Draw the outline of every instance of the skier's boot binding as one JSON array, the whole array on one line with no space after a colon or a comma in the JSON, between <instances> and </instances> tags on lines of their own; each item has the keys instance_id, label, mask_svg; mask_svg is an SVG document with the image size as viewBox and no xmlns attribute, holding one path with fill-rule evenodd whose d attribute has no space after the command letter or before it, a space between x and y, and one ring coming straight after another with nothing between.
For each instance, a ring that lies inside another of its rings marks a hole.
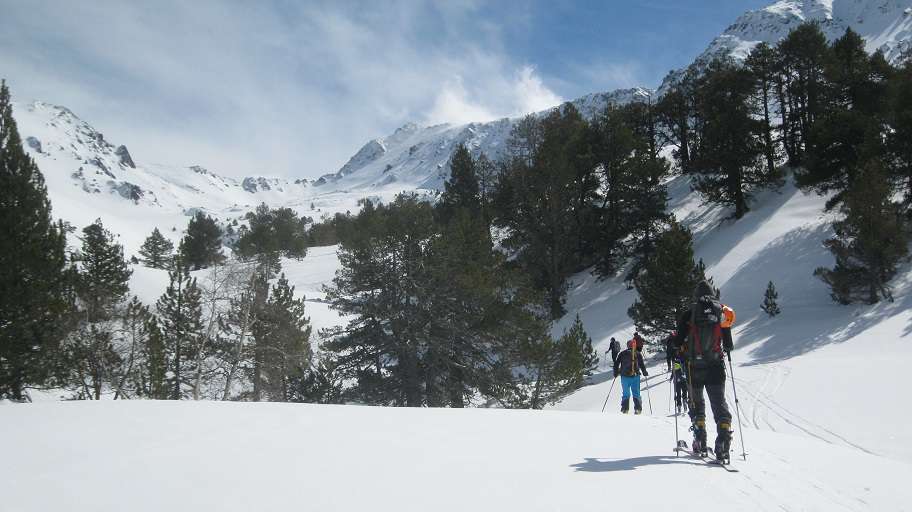
<instances>
[{"instance_id":1,"label":"skier's boot binding","mask_svg":"<svg viewBox=\"0 0 912 512\"><path fill-rule=\"evenodd\" d=\"M629 398L625 399L622 399L621 406L621 411L623 414L627 414L629 409Z\"/></svg>"},{"instance_id":2,"label":"skier's boot binding","mask_svg":"<svg viewBox=\"0 0 912 512\"><path fill-rule=\"evenodd\" d=\"M692 449L693 453L701 457L706 457L708 453L707 450L707 436L705 428L705 422L702 420L698 420L690 427L694 434L694 437L692 445Z\"/></svg>"},{"instance_id":3,"label":"skier's boot binding","mask_svg":"<svg viewBox=\"0 0 912 512\"><path fill-rule=\"evenodd\" d=\"M714 451L716 456L716 460L722 464L726 464L730 463L730 455L731 433L730 423L718 423L717 430L717 438L716 438Z\"/></svg>"},{"instance_id":4,"label":"skier's boot binding","mask_svg":"<svg viewBox=\"0 0 912 512\"><path fill-rule=\"evenodd\" d=\"M642 404L641 399L635 397L633 398L634 404L634 413L638 415L642 413Z\"/></svg>"}]
</instances>

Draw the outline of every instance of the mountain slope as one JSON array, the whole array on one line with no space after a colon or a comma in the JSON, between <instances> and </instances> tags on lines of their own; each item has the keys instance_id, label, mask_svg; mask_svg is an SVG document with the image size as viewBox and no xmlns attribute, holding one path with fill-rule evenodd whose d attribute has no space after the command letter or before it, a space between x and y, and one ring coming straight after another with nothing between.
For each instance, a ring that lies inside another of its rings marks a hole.
<instances>
[{"instance_id":1,"label":"mountain slope","mask_svg":"<svg viewBox=\"0 0 912 512\"><path fill-rule=\"evenodd\" d=\"M5 509L25 512L49 510L101 511L221 510L279 510L295 508L325 511L380 510L423 511L507 510L542 511L549 510L600 511L614 509L727 511L734 510L902 510L912 500L912 466L807 439L772 433L755 433L747 463L734 459L735 474L686 457L674 457L673 419L536 411L417 409L289 404L134 402L117 401L0 406L0 436L21 440L5 448L5 459L15 463L0 466L0 489Z\"/></svg>"},{"instance_id":2,"label":"mountain slope","mask_svg":"<svg viewBox=\"0 0 912 512\"><path fill-rule=\"evenodd\" d=\"M866 48L869 53L880 50L890 62L897 62L904 51L909 51L912 34L912 0L782 0L764 8L748 12L740 17L718 37L714 39L698 60L704 60L719 54L727 54L739 59L744 59L756 43L763 42L774 44L803 22L817 22L825 35L831 41L841 36L850 28L861 35L866 41Z\"/></svg>"}]
</instances>

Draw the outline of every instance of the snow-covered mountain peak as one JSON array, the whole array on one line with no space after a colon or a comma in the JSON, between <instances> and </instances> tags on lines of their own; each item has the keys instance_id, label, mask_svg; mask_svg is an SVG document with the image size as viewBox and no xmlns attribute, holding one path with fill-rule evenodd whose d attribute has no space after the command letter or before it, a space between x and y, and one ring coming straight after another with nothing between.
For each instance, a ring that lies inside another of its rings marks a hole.
<instances>
[{"instance_id":1,"label":"snow-covered mountain peak","mask_svg":"<svg viewBox=\"0 0 912 512\"><path fill-rule=\"evenodd\" d=\"M817 22L829 40L841 37L849 27L865 38L868 52L879 50L892 62L897 62L904 51L909 49L912 30L912 0L782 0L761 9L750 11L741 16L721 35L712 41L707 49L697 60L705 60L719 54L727 54L737 59L745 59L753 46L760 42L774 44L803 22Z\"/></svg>"}]
</instances>

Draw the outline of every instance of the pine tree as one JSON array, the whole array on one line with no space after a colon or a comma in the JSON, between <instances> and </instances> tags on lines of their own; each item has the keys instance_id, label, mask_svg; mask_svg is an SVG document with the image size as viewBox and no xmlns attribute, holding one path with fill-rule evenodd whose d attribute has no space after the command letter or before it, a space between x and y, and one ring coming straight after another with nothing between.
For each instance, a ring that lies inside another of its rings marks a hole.
<instances>
[{"instance_id":1,"label":"pine tree","mask_svg":"<svg viewBox=\"0 0 912 512\"><path fill-rule=\"evenodd\" d=\"M768 316L772 317L778 315L781 311L777 302L778 298L778 294L772 281L770 281L765 292L763 302L761 308Z\"/></svg>"},{"instance_id":2,"label":"pine tree","mask_svg":"<svg viewBox=\"0 0 912 512\"><path fill-rule=\"evenodd\" d=\"M889 166L890 174L898 184L903 194L903 201L907 216L912 212L912 59L908 59L901 69L897 71L888 84L887 106L889 130L886 135L886 144L887 156L885 160Z\"/></svg>"},{"instance_id":3,"label":"pine tree","mask_svg":"<svg viewBox=\"0 0 912 512\"><path fill-rule=\"evenodd\" d=\"M338 363L331 359L320 358L318 362L312 365L301 374L290 379L289 401L296 402L327 404L337 404L342 403L342 384L336 372L336 367Z\"/></svg>"},{"instance_id":4,"label":"pine tree","mask_svg":"<svg viewBox=\"0 0 912 512\"><path fill-rule=\"evenodd\" d=\"M266 255L281 255L286 257L299 259L305 256L308 243L308 236L306 228L307 218L301 218L292 210L288 208L281 208L272 210L264 203L257 207L255 211L245 215L249 225L241 228L236 249L239 256L243 258L249 258Z\"/></svg>"},{"instance_id":5,"label":"pine tree","mask_svg":"<svg viewBox=\"0 0 912 512\"><path fill-rule=\"evenodd\" d=\"M118 353L122 363L115 368L115 377L112 386L115 392L114 399L123 398L130 398L135 395L143 396L149 376L143 373L145 363L144 358L151 338L150 323L152 316L149 309L135 295L126 306L121 317L121 335L124 342Z\"/></svg>"},{"instance_id":6,"label":"pine tree","mask_svg":"<svg viewBox=\"0 0 912 512\"><path fill-rule=\"evenodd\" d=\"M782 139L790 167L799 167L803 165L811 130L820 114L823 101L823 67L829 50L825 36L816 22L806 22L794 29L776 46L777 62L776 90L782 123Z\"/></svg>"},{"instance_id":7,"label":"pine tree","mask_svg":"<svg viewBox=\"0 0 912 512\"><path fill-rule=\"evenodd\" d=\"M498 172L497 165L482 153L475 163L479 189L479 198L482 209L482 216L490 226L492 214L491 210L497 181Z\"/></svg>"},{"instance_id":8,"label":"pine tree","mask_svg":"<svg viewBox=\"0 0 912 512\"><path fill-rule=\"evenodd\" d=\"M129 289L129 278L132 273L124 259L122 246L115 241L113 234L104 228L99 219L83 229L82 246L77 256L76 291L78 316L79 320L77 330L66 342L67 365L70 372L70 384L76 387L79 398L99 400L106 386L117 388L123 359L114 345L114 336L117 326L111 321L122 313L122 306Z\"/></svg>"},{"instance_id":9,"label":"pine tree","mask_svg":"<svg viewBox=\"0 0 912 512\"><path fill-rule=\"evenodd\" d=\"M751 52L745 62L746 67L750 70L754 82L752 103L755 114L761 119L760 132L760 141L766 164L766 174L774 180L778 180L779 176L777 165L780 155L779 145L775 138L773 122L775 102L775 80L777 61L777 56L775 50L765 42L760 42Z\"/></svg>"},{"instance_id":10,"label":"pine tree","mask_svg":"<svg viewBox=\"0 0 912 512\"><path fill-rule=\"evenodd\" d=\"M272 288L254 333L258 382L254 383L259 393L255 400L265 399L273 401L285 401L291 399L293 382L304 374L311 357L310 337L312 330L309 320L305 315L305 303L303 298L294 299L294 289L282 274Z\"/></svg>"},{"instance_id":11,"label":"pine tree","mask_svg":"<svg viewBox=\"0 0 912 512\"><path fill-rule=\"evenodd\" d=\"M442 194L438 214L445 223L455 210L465 208L475 210L476 214L481 214L480 190L475 161L465 145L459 144L452 155L450 163L451 175L449 180L444 183L444 190Z\"/></svg>"},{"instance_id":12,"label":"pine tree","mask_svg":"<svg viewBox=\"0 0 912 512\"><path fill-rule=\"evenodd\" d=\"M833 300L844 305L861 301L872 305L882 299L893 300L888 281L895 275L898 263L908 255L908 238L906 225L899 208L892 201L892 193L881 162L873 159L865 166L854 187L847 192L842 210L844 218L833 225L836 236L825 241L825 245L835 257L836 265L831 269L823 267L817 269L814 273L830 286Z\"/></svg>"},{"instance_id":13,"label":"pine tree","mask_svg":"<svg viewBox=\"0 0 912 512\"><path fill-rule=\"evenodd\" d=\"M667 335L675 330L677 317L690 306L692 293L696 284L702 279L704 271L694 261L691 232L676 222L672 221L669 228L657 240L655 254L646 264L642 272L634 281L639 296L628 310L628 315L634 322L638 330L645 335L659 337Z\"/></svg>"},{"instance_id":14,"label":"pine tree","mask_svg":"<svg viewBox=\"0 0 912 512\"><path fill-rule=\"evenodd\" d=\"M694 89L697 75L689 70L682 75L671 77L669 90L662 97L656 105L656 115L666 134L667 144L673 147L673 154L678 163L679 171L686 173L691 171L691 149L695 140L695 136L693 132L694 108Z\"/></svg>"},{"instance_id":15,"label":"pine tree","mask_svg":"<svg viewBox=\"0 0 912 512\"><path fill-rule=\"evenodd\" d=\"M421 367L421 356L427 345L426 330L429 320L427 295L433 290L428 287L424 264L429 240L435 232L434 214L430 205L411 194L398 196L390 205L375 205L367 200L358 215L353 218L350 228L340 233L341 242L338 254L341 267L326 295L335 309L351 318L347 326L329 330L324 348L342 360L339 371L355 384L346 392L352 400L380 405L420 406L426 404Z\"/></svg>"},{"instance_id":16,"label":"pine tree","mask_svg":"<svg viewBox=\"0 0 912 512\"><path fill-rule=\"evenodd\" d=\"M26 386L45 382L51 375L55 350L64 333L62 319L71 305L65 253L66 242L64 226L53 223L44 179L38 167L22 148L22 143L13 115L9 90L4 82L0 82L0 291L0 385L0 398L26 399Z\"/></svg>"},{"instance_id":17,"label":"pine tree","mask_svg":"<svg viewBox=\"0 0 912 512\"><path fill-rule=\"evenodd\" d=\"M169 284L165 292L159 299L156 305L159 320L158 324L162 338L163 357L166 370L165 377L167 381L168 399L178 400L184 397L186 391L192 388L196 370L197 351L202 349L201 344L202 323L201 314L201 293L196 283L196 279L191 277L187 267L178 256L173 269L169 273Z\"/></svg>"},{"instance_id":18,"label":"pine tree","mask_svg":"<svg viewBox=\"0 0 912 512\"><path fill-rule=\"evenodd\" d=\"M150 236L146 238L139 251L143 263L150 268L167 269L172 259L174 247L173 243L163 236L159 230L155 228Z\"/></svg>"},{"instance_id":19,"label":"pine tree","mask_svg":"<svg viewBox=\"0 0 912 512\"><path fill-rule=\"evenodd\" d=\"M503 245L515 253L516 261L532 278L535 286L546 292L546 300L553 319L564 314L567 279L571 274L584 268L591 262L592 250L585 235L595 230L597 218L593 205L599 184L592 172L593 168L588 125L573 105L567 104L555 109L544 119L527 118L515 127L509 144L514 152L498 182L498 203L496 225L510 229Z\"/></svg>"},{"instance_id":20,"label":"pine tree","mask_svg":"<svg viewBox=\"0 0 912 512\"><path fill-rule=\"evenodd\" d=\"M570 386L577 388L583 385L583 378L592 374L598 367L598 357L592 345L592 340L586 331L578 314L577 314L573 324L561 337L559 341L564 359L564 363L569 370L570 379Z\"/></svg>"},{"instance_id":21,"label":"pine tree","mask_svg":"<svg viewBox=\"0 0 912 512\"><path fill-rule=\"evenodd\" d=\"M132 274L124 258L122 246L116 242L113 234L105 229L100 219L83 229L82 248L77 256L78 270L78 278L76 290L80 308L87 322L94 323L109 319L114 314L114 310L125 298L129 290L129 279Z\"/></svg>"},{"instance_id":22,"label":"pine tree","mask_svg":"<svg viewBox=\"0 0 912 512\"><path fill-rule=\"evenodd\" d=\"M201 212L197 212L189 221L186 233L180 244L179 252L184 263L191 270L198 270L220 262L224 260L222 252L222 232L215 220Z\"/></svg>"},{"instance_id":23,"label":"pine tree","mask_svg":"<svg viewBox=\"0 0 912 512\"><path fill-rule=\"evenodd\" d=\"M164 337L157 317L153 314L147 321L148 341L143 352L143 365L142 372L143 394L149 398L159 400L165 400L172 397L173 385L169 384L168 356Z\"/></svg>"},{"instance_id":24,"label":"pine tree","mask_svg":"<svg viewBox=\"0 0 912 512\"><path fill-rule=\"evenodd\" d=\"M864 164L872 158L878 158L884 153L882 129L886 94L886 71L873 64L875 60L866 53L864 39L849 29L845 35L835 41L829 51L824 65L821 92L824 100L809 135L804 169L796 170L796 183L803 188L811 189L822 195L832 194L825 205L827 210L837 207L854 184Z\"/></svg>"},{"instance_id":25,"label":"pine tree","mask_svg":"<svg viewBox=\"0 0 912 512\"><path fill-rule=\"evenodd\" d=\"M516 405L537 409L558 401L582 386L585 377L591 374L597 366L598 359L592 348L591 341L577 315L573 325L557 341L545 332L540 332L538 336L526 339L520 346L523 365L518 369L523 385Z\"/></svg>"},{"instance_id":26,"label":"pine tree","mask_svg":"<svg viewBox=\"0 0 912 512\"><path fill-rule=\"evenodd\" d=\"M628 212L633 203L630 194L631 182L634 176L631 171L634 152L637 142L633 131L620 108L610 104L593 124L594 153L600 193L598 197L600 228L595 245L597 253L596 268L601 276L611 276L623 262L625 254L622 242L629 235Z\"/></svg>"},{"instance_id":27,"label":"pine tree","mask_svg":"<svg viewBox=\"0 0 912 512\"><path fill-rule=\"evenodd\" d=\"M756 189L775 184L775 177L767 174L760 158L764 149L759 137L763 128L762 123L754 118L749 99L753 91L753 81L750 72L729 60L716 60L710 63L703 76L698 80L696 90L695 131L698 141L691 154L692 170L695 174L693 186L708 201L734 207L734 217L740 219L748 211L750 194Z\"/></svg>"}]
</instances>

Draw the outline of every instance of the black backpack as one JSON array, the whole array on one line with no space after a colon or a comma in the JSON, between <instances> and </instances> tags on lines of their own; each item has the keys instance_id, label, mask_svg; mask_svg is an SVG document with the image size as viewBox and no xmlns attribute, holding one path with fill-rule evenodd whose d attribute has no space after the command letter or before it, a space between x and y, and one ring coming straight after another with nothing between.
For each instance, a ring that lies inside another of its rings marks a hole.
<instances>
[{"instance_id":1,"label":"black backpack","mask_svg":"<svg viewBox=\"0 0 912 512\"><path fill-rule=\"evenodd\" d=\"M709 295L703 295L696 300L691 310L691 317L687 341L689 358L695 366L702 366L721 362L723 357L722 344L722 305L716 297Z\"/></svg>"}]
</instances>

